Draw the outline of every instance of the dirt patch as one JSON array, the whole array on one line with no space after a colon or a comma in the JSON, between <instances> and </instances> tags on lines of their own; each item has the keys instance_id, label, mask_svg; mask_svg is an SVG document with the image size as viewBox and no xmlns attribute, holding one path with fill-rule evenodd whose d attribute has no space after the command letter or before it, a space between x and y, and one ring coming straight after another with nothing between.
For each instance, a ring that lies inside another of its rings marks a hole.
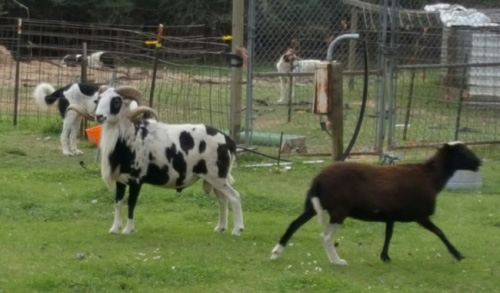
<instances>
[{"instance_id":1,"label":"dirt patch","mask_svg":"<svg viewBox=\"0 0 500 293\"><path fill-rule=\"evenodd\" d=\"M45 58L40 60L24 61L20 63L20 78L21 86L29 88L34 87L41 82L48 82L55 86L62 86L80 80L81 70L81 66L69 67L60 67L60 59L55 58L51 59ZM181 83L218 84L229 84L231 78L227 77L222 78L188 74L175 70L165 70L158 71L157 80L163 82ZM150 71L139 67L124 67L118 69L115 82L118 85L129 85L136 86L140 88L146 84L150 84L152 76ZM0 45L0 65L0 85L13 87L15 79L15 63L9 51ZM87 81L97 83L108 84L113 76L111 70L89 68L87 71Z\"/></svg>"},{"instance_id":2,"label":"dirt patch","mask_svg":"<svg viewBox=\"0 0 500 293\"><path fill-rule=\"evenodd\" d=\"M5 47L0 45L0 64L3 65L9 64L13 63L13 59L10 51L5 48Z\"/></svg>"}]
</instances>

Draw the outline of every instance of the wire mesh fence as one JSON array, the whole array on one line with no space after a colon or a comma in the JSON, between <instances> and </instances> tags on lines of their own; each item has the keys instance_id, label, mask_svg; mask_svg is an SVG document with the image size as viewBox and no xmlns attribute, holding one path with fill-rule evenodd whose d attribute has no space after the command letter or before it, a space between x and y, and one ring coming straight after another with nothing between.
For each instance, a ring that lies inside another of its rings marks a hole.
<instances>
[{"instance_id":1,"label":"wire mesh fence","mask_svg":"<svg viewBox=\"0 0 500 293\"><path fill-rule=\"evenodd\" d=\"M311 113L314 90L311 78L295 77L295 84L290 86L288 74L269 76L266 72L280 72L278 63L292 48L302 63L308 60L325 60L328 43L344 33L358 33L367 44L371 71L364 123L354 148L355 153L380 153L385 152L412 153L407 150L437 145L450 140L461 140L471 144L486 145L483 149L491 154L500 141L498 132L500 99L499 78L499 42L500 6L492 0L479 3L462 1L463 6L427 5L424 1L410 0L372 0L314 1L310 2L294 1L256 1L252 60L253 64L253 129L260 144L262 135L270 136L267 141L275 141L278 134L283 133L303 137L310 153L331 153L330 139L324 130L324 117ZM361 42L349 41L338 44L332 58L344 64L344 140L349 142L358 118L361 100L362 77L356 74L362 67ZM294 72L301 72L300 64L294 63ZM276 153L280 150L276 147L268 151Z\"/></svg>"},{"instance_id":2,"label":"wire mesh fence","mask_svg":"<svg viewBox=\"0 0 500 293\"><path fill-rule=\"evenodd\" d=\"M376 67L377 33L369 31L350 23L351 8L339 1L314 1L310 2L296 1L285 2L277 1L256 1L254 51L252 58L253 65L253 113L252 117L253 127L253 142L262 145L276 143L281 134L294 138L300 137L309 154L327 154L331 152L331 139L328 134L325 116L312 113L312 103L314 98L313 79L315 62L326 59L328 46L336 37L349 32L358 32L367 43L371 68ZM345 141L349 141L354 129L360 109L363 84L362 71L362 42L348 41L339 43L334 50L333 59L343 63L348 74L344 78L344 111ZM373 74L369 78L368 117L362 127L354 152L372 152L374 144L375 91L377 75ZM293 70L288 66L285 54L289 49L293 49L297 58ZM309 73L309 76L290 78L287 74L291 72ZM275 154L281 149L277 147L269 151ZM283 74L279 76L266 74L271 72ZM296 147L297 151L303 152L304 148Z\"/></svg>"},{"instance_id":3,"label":"wire mesh fence","mask_svg":"<svg viewBox=\"0 0 500 293\"><path fill-rule=\"evenodd\" d=\"M360 40L341 41L334 49L333 59L344 64L343 89L344 140L348 142L352 136L360 113L363 84L362 41L366 42L370 71L365 115L353 153L369 154L387 152L409 153L409 149L437 144L456 139L483 145L485 150L492 153L499 141L499 38L500 8L494 1L460 2L464 7L449 7L453 12L468 13L474 8L476 14L469 23L446 22L446 7L428 6L423 1L407 0L280 1L252 0L256 9L247 11L256 21L248 25L251 65L247 74L251 83L242 111L250 135L250 144L271 155L289 151L310 154L330 154L332 146L326 117L312 113L313 89L313 66L302 70L302 76L290 78L290 74L277 66L289 49L293 49L296 67L287 69L295 72L299 65L326 59L327 49L332 40L346 33L358 33ZM86 43L89 55L102 50L113 54L117 69L88 67L86 77L89 82L137 86L158 112L161 120L171 123L182 122L211 124L223 130L230 129L231 72L227 58L230 46L218 36L207 35L203 25L173 26L165 28L163 46L157 48L144 42L156 39L158 26L106 26L91 24L36 20L24 20L22 33L18 39L16 19L0 18L0 122L11 122L17 109L19 124L37 128L50 127L60 122L56 109L43 110L37 109L31 92L40 81L49 82L58 87L82 80L82 70L79 64L63 67L60 62L65 55L82 54L82 44ZM20 66L18 83L16 83L16 60ZM157 71L154 76L155 59Z\"/></svg>"},{"instance_id":4,"label":"wire mesh fence","mask_svg":"<svg viewBox=\"0 0 500 293\"><path fill-rule=\"evenodd\" d=\"M497 13L500 6L496 3L486 1L482 3L463 2L471 6L461 6L425 5L419 12L419 18L406 18L403 26L398 26L395 36L401 46L396 47L394 59L398 60L395 66L394 103L390 112L393 117L389 126L389 148L404 148L431 145L453 140L460 140L472 144L487 145L499 143L498 121L500 106L500 90L498 84L500 60L497 52L500 45L498 24L500 20ZM395 20L401 19L403 15L412 15L412 10L398 8ZM401 1L409 6L413 1ZM491 149L486 146L485 150L491 154Z\"/></svg>"},{"instance_id":5,"label":"wire mesh fence","mask_svg":"<svg viewBox=\"0 0 500 293\"><path fill-rule=\"evenodd\" d=\"M2 18L0 24L0 40L2 55L0 101L0 120L12 120L14 113L15 69L18 58L20 68L19 72L18 119L20 124L30 123L37 125L43 120L57 119L56 109L50 109L46 112L38 109L32 96L33 88L41 82L47 82L58 88L70 83L83 81L99 84L134 85L141 90L146 101L151 99L153 107L158 111L161 119L173 122L201 122L227 128L229 96L229 72L226 60L222 53L228 52L228 45L218 37L206 36L204 25L174 26L166 28L162 46L148 45L147 41L156 40L157 26L134 27L130 26L102 26L90 24L33 20L23 20L21 36L17 34L17 19ZM88 56L103 51L111 54L114 64L113 68L89 64L85 72L86 80L82 80L82 67L80 62L63 62L64 56L82 54L83 43L87 44ZM154 61L157 60L157 74L153 76ZM16 51L18 40L20 44L19 58ZM150 92L154 80L156 86L154 92Z\"/></svg>"}]
</instances>

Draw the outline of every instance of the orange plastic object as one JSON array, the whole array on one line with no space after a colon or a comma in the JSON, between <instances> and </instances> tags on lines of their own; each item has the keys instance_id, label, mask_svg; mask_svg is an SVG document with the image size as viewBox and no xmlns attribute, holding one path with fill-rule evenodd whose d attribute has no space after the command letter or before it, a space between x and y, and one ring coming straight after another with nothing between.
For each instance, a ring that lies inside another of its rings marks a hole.
<instances>
[{"instance_id":1,"label":"orange plastic object","mask_svg":"<svg viewBox=\"0 0 500 293\"><path fill-rule=\"evenodd\" d=\"M86 132L88 140L96 145L100 144L99 143L99 142L101 131L102 126L100 125L97 126L89 128L86 129Z\"/></svg>"}]
</instances>

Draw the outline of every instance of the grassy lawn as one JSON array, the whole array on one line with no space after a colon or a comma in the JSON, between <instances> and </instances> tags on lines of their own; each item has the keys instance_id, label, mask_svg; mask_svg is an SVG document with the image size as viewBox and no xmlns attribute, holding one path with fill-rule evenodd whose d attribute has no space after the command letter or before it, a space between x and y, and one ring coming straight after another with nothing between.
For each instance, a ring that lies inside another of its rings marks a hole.
<instances>
[{"instance_id":1,"label":"grassy lawn","mask_svg":"<svg viewBox=\"0 0 500 293\"><path fill-rule=\"evenodd\" d=\"M440 195L434 220L445 232L450 240L467 258L460 262L454 260L437 237L414 224L396 224L391 249L392 264L382 263L378 257L383 244L384 224L348 220L341 231L334 236L340 255L350 263L346 268L329 265L319 237L322 228L313 219L295 234L280 260L269 261L270 252L290 222L301 212L304 194L312 177L317 174L324 164L305 164L297 157L290 171L282 172L274 168L252 168L244 166L264 159L242 153L232 174L236 178L235 188L241 192L246 229L240 237L212 232L217 222L218 208L214 197L205 195L199 184L180 192L145 186L136 209L136 232L130 235L111 235L107 233L113 221L113 194L105 188L94 160L95 150L88 142L81 143L86 155L79 157L62 157L57 132L42 133L25 130L13 131L3 122L0 131L0 273L0 292L329 292L384 292L391 291L414 292L493 292L497 290L500 271L499 233L500 225L500 186L498 161L487 160L482 169L484 187L478 191L444 192Z\"/></svg>"}]
</instances>

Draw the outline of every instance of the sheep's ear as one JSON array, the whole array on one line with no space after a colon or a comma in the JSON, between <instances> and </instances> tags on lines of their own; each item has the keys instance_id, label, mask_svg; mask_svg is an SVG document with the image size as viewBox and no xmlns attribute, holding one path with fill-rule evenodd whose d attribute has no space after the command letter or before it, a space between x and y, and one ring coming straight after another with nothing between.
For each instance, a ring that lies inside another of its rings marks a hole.
<instances>
[{"instance_id":1,"label":"sheep's ear","mask_svg":"<svg viewBox=\"0 0 500 293\"><path fill-rule=\"evenodd\" d=\"M130 101L129 105L129 109L132 110L138 107L138 103L137 102L132 100L127 100Z\"/></svg>"},{"instance_id":2,"label":"sheep's ear","mask_svg":"<svg viewBox=\"0 0 500 293\"><path fill-rule=\"evenodd\" d=\"M138 107L138 103L136 101L128 99L123 99L123 104L129 108L131 110L133 110Z\"/></svg>"}]
</instances>

